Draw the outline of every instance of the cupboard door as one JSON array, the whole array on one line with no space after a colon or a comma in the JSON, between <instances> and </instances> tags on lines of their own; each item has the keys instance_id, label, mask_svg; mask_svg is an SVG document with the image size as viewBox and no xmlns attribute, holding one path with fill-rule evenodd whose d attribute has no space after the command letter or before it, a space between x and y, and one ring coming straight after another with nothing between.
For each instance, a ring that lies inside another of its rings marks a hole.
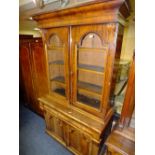
<instances>
[{"instance_id":1,"label":"cupboard door","mask_svg":"<svg viewBox=\"0 0 155 155\"><path fill-rule=\"evenodd\" d=\"M69 76L68 71L69 73L68 55L69 57L68 37L69 31L68 33L68 28L55 28L48 30L45 34L46 43L47 55L47 59L48 65L47 63L48 70L49 84L49 88L50 94L59 96L59 98L60 98L68 100L69 98Z\"/></svg>"},{"instance_id":2,"label":"cupboard door","mask_svg":"<svg viewBox=\"0 0 155 155\"><path fill-rule=\"evenodd\" d=\"M63 125L63 123L60 119L56 118L54 120L54 132L56 135L58 137L62 140L64 140Z\"/></svg>"},{"instance_id":3,"label":"cupboard door","mask_svg":"<svg viewBox=\"0 0 155 155\"><path fill-rule=\"evenodd\" d=\"M106 26L100 25L95 25L91 26L76 26L72 28L72 50L73 52L71 61L72 65L72 69L73 73L72 78L73 87L72 91L73 99L72 98L73 104L74 104L79 107L86 109L88 112L88 109L97 111L101 110L103 92L105 76L106 64L107 61L108 47L106 43Z\"/></svg>"},{"instance_id":4,"label":"cupboard door","mask_svg":"<svg viewBox=\"0 0 155 155\"><path fill-rule=\"evenodd\" d=\"M64 122L55 116L55 114L52 114L48 112L45 113L45 118L47 131L51 133L55 137L65 145L66 145L66 144L68 141L68 125Z\"/></svg>"},{"instance_id":5,"label":"cupboard door","mask_svg":"<svg viewBox=\"0 0 155 155\"><path fill-rule=\"evenodd\" d=\"M85 135L82 133L77 129L73 127L69 126L69 146L72 150L78 154L85 155L89 155L91 154L90 150L91 152L90 147L90 138Z\"/></svg>"},{"instance_id":6,"label":"cupboard door","mask_svg":"<svg viewBox=\"0 0 155 155\"><path fill-rule=\"evenodd\" d=\"M74 128L70 126L69 129L69 146L73 151L78 153L79 155L81 150L80 143L81 135L79 131Z\"/></svg>"},{"instance_id":7,"label":"cupboard door","mask_svg":"<svg viewBox=\"0 0 155 155\"><path fill-rule=\"evenodd\" d=\"M82 133L80 145L81 145L81 154L84 155L91 155L91 153L90 150L91 152L90 148L91 150L90 145L90 138L86 136L83 134Z\"/></svg>"},{"instance_id":8,"label":"cupboard door","mask_svg":"<svg viewBox=\"0 0 155 155\"><path fill-rule=\"evenodd\" d=\"M47 112L45 114L46 127L48 131L53 132L54 132L54 119L55 119L53 115L52 115Z\"/></svg>"}]
</instances>

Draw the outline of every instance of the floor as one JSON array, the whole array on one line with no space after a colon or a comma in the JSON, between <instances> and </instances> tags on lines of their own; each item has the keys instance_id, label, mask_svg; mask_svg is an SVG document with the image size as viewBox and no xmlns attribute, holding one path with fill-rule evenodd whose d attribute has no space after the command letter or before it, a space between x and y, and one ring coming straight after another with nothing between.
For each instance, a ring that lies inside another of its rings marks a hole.
<instances>
[{"instance_id":1,"label":"floor","mask_svg":"<svg viewBox=\"0 0 155 155\"><path fill-rule=\"evenodd\" d=\"M19 112L20 110L19 117L20 124L19 129L19 154L22 155L72 155L72 153L70 152L64 147L52 138L45 133L45 123L42 117L39 116L25 107L24 106L20 106Z\"/></svg>"}]
</instances>

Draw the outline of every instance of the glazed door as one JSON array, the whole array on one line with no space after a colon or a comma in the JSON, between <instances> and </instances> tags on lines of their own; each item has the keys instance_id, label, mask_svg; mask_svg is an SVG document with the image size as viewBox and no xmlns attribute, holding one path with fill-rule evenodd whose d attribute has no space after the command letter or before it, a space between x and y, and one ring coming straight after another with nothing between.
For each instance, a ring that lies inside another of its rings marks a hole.
<instances>
[{"instance_id":1,"label":"glazed door","mask_svg":"<svg viewBox=\"0 0 155 155\"><path fill-rule=\"evenodd\" d=\"M54 28L46 31L45 34L46 43L47 59L48 78L49 84L49 93L54 96L56 97L56 96L60 99L70 100L69 99L69 80L68 67L69 69L68 60L69 51L68 44L68 39L69 34L67 26L66 28Z\"/></svg>"},{"instance_id":2,"label":"glazed door","mask_svg":"<svg viewBox=\"0 0 155 155\"><path fill-rule=\"evenodd\" d=\"M72 57L71 61L73 74L72 75L72 85L73 83L72 93L73 99L72 97L73 104L79 107L91 112L95 111L96 113L100 112L102 107L104 90L105 76L106 67L108 51L108 47L106 43L107 38L106 31L106 26L100 25L94 25L92 26L76 26L72 28Z\"/></svg>"}]
</instances>

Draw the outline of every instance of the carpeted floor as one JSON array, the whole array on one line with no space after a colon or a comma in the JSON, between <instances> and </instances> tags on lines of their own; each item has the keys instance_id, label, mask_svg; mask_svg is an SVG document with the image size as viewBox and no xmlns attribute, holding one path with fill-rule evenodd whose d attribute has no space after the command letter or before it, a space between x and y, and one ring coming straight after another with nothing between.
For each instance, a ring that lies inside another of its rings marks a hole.
<instances>
[{"instance_id":1,"label":"carpeted floor","mask_svg":"<svg viewBox=\"0 0 155 155\"><path fill-rule=\"evenodd\" d=\"M19 139L19 154L22 155L72 155L72 153L70 152L64 147L55 140L49 136L45 133L45 123L43 119L39 116L23 106L20 106L20 110L19 119L20 120L19 133L20 138Z\"/></svg>"}]
</instances>

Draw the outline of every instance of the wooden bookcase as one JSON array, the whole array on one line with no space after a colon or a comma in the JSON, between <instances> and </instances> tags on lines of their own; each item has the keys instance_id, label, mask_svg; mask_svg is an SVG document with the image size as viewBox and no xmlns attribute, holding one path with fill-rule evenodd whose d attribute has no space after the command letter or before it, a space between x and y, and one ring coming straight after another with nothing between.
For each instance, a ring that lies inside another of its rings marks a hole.
<instances>
[{"instance_id":1,"label":"wooden bookcase","mask_svg":"<svg viewBox=\"0 0 155 155\"><path fill-rule=\"evenodd\" d=\"M46 68L48 76L47 80L48 82L49 93L39 98L40 106L44 113L46 124L46 132L57 140L76 155L97 155L99 152L99 148L102 137L107 126L113 115L113 109L110 104L110 97L111 87L115 57L120 55L125 18L129 15L129 11L128 4L122 0L116 0L102 1L98 1L90 2L84 5L66 9L59 10L48 13L41 14L33 16L33 19L37 21L42 32L42 36L46 53Z\"/></svg>"}]
</instances>

